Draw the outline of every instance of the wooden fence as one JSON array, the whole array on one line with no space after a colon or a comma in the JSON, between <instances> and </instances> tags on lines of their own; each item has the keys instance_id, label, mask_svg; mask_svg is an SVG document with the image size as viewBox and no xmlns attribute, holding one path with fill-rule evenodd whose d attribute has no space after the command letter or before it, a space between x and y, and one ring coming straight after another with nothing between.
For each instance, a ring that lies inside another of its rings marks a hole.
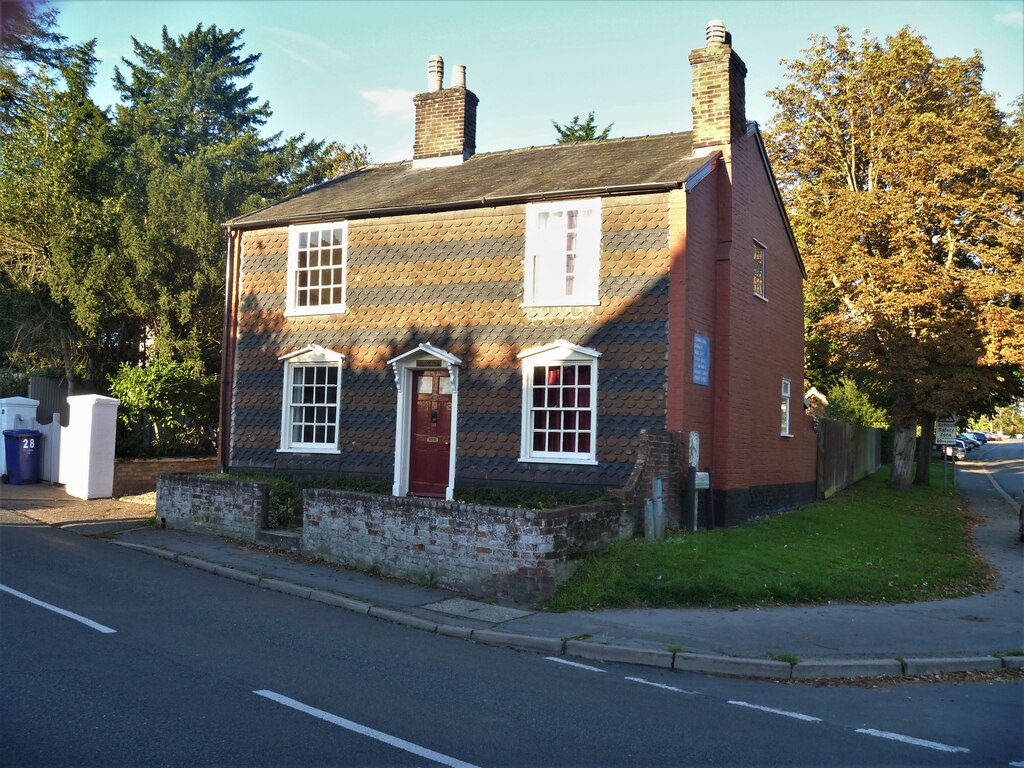
<instances>
[{"instance_id":1,"label":"wooden fence","mask_svg":"<svg viewBox=\"0 0 1024 768\"><path fill-rule=\"evenodd\" d=\"M819 417L817 424L818 449L817 466L817 491L819 498L828 498L866 476L878 470L881 464L882 430Z\"/></svg>"}]
</instances>

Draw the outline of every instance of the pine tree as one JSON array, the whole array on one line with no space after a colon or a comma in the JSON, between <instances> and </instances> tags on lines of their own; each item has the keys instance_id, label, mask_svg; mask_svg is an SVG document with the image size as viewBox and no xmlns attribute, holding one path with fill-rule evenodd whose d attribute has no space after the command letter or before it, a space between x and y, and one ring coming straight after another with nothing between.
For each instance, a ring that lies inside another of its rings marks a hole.
<instances>
[{"instance_id":1,"label":"pine tree","mask_svg":"<svg viewBox=\"0 0 1024 768\"><path fill-rule=\"evenodd\" d=\"M265 204L327 177L329 162L322 142L306 142L302 135L282 142L279 134L266 138L260 134L272 112L267 103L258 103L247 80L259 59L259 54L242 55L241 32L200 25L174 39L164 28L159 49L133 40L134 60L124 59L125 71L115 70L115 85L123 101L116 112L127 149L120 193L131 206L121 225L121 242L137 271L128 297L136 312L145 319L153 340L152 355L199 365L210 373L218 370L221 333L225 238L220 225L232 217Z\"/></svg>"},{"instance_id":2,"label":"pine tree","mask_svg":"<svg viewBox=\"0 0 1024 768\"><path fill-rule=\"evenodd\" d=\"M89 97L96 64L95 41L67 49L54 77L43 70L26 85L22 109L0 145L0 335L7 359L46 364L61 360L75 391L82 385L81 378L89 379L91 389L138 338L138 330L116 295L125 278L124 262L118 254L115 223L121 214L120 202L111 193L118 170L118 151L109 118Z\"/></svg>"},{"instance_id":3,"label":"pine tree","mask_svg":"<svg viewBox=\"0 0 1024 768\"><path fill-rule=\"evenodd\" d=\"M553 126L558 134L557 144L568 144L586 141L603 140L607 139L614 124L610 124L598 133L594 112L590 112L586 120L581 122L579 115L574 116L570 122L564 125L560 125L556 121L552 121Z\"/></svg>"}]
</instances>

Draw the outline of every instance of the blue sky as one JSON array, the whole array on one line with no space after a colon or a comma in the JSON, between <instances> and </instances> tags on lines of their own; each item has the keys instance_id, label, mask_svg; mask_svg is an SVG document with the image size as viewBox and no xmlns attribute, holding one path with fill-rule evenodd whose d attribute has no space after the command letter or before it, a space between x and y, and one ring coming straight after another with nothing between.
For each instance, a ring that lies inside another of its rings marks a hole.
<instances>
[{"instance_id":1,"label":"blue sky","mask_svg":"<svg viewBox=\"0 0 1024 768\"><path fill-rule=\"evenodd\" d=\"M454 64L467 65L467 86L480 97L477 138L478 152L554 143L553 119L561 123L594 110L600 127L613 122L612 137L663 133L691 128L689 50L703 46L705 23L720 17L733 34L733 46L747 65L747 118L766 124L773 112L765 92L785 82L781 59L799 58L811 34L830 34L838 24L882 38L907 24L922 33L939 56L965 56L980 49L986 65L985 88L999 93L1003 109L1024 89L1024 0L876 2L872 0L803 2L779 0L641 2L635 1L430 2L426 0L397 2L283 1L66 0L57 3L60 30L75 43L96 37L101 64L93 97L104 107L117 99L110 83L115 65L131 54L131 38L158 45L162 25L175 37L200 23L244 30L245 52L262 54L252 79L255 95L274 109L269 131L368 145L375 162L410 158L413 140L412 94L426 90L426 60L436 52L445 58L447 87Z\"/></svg>"}]
</instances>

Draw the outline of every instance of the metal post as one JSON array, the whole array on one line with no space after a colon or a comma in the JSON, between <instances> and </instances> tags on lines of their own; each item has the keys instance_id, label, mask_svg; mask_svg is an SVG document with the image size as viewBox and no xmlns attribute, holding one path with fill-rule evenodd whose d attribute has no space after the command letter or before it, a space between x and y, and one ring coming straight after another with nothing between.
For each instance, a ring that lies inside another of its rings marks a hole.
<instances>
[{"instance_id":1,"label":"metal post","mask_svg":"<svg viewBox=\"0 0 1024 768\"><path fill-rule=\"evenodd\" d=\"M663 478L654 478L653 482L654 500L654 517L655 535L658 540L663 540L665 535L665 517L663 493Z\"/></svg>"},{"instance_id":2,"label":"metal post","mask_svg":"<svg viewBox=\"0 0 1024 768\"><path fill-rule=\"evenodd\" d=\"M706 469L709 479L707 494L707 507L708 529L710 530L716 528L716 526L713 491L713 479L710 467Z\"/></svg>"},{"instance_id":3,"label":"metal post","mask_svg":"<svg viewBox=\"0 0 1024 768\"><path fill-rule=\"evenodd\" d=\"M689 466L687 472L688 491L687 496L688 527L693 532L697 532L697 514L698 492L695 487L696 483L696 466Z\"/></svg>"}]
</instances>

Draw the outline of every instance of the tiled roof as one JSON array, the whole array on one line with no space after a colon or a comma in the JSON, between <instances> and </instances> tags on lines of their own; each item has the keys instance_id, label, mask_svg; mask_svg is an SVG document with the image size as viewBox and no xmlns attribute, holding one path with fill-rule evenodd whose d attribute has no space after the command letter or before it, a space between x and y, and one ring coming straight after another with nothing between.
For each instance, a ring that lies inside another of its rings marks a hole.
<instances>
[{"instance_id":1,"label":"tiled roof","mask_svg":"<svg viewBox=\"0 0 1024 768\"><path fill-rule=\"evenodd\" d=\"M326 214L339 217L380 214L411 209L454 209L543 198L569 192L636 187L667 187L683 183L709 159L692 156L691 132L559 145L478 154L457 166L413 169L411 161L370 166L322 184L274 204L235 218L229 224L238 228L249 228L317 219Z\"/></svg>"}]
</instances>

